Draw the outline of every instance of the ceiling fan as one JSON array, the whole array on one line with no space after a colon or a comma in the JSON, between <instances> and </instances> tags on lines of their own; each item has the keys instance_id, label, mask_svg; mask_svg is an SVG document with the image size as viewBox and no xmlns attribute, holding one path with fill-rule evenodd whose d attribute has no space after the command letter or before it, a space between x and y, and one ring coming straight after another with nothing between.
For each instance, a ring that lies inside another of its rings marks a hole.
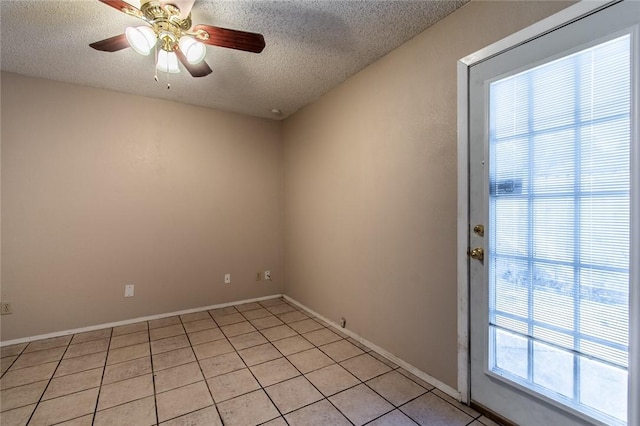
<instances>
[{"instance_id":1,"label":"ceiling fan","mask_svg":"<svg viewBox=\"0 0 640 426\"><path fill-rule=\"evenodd\" d=\"M260 34L204 25L192 25L190 9L186 14L175 5L167 1L149 0L141 0L141 5L139 9L122 0L97 0L126 14L144 20L148 25L128 27L124 33L89 45L99 51L114 52L130 47L142 55L148 55L156 48L157 52L156 69L169 73L179 73L178 61L186 68L193 77L203 77L213 72L204 59L206 52L205 44L257 53L261 52L265 46L264 37Z\"/></svg>"}]
</instances>

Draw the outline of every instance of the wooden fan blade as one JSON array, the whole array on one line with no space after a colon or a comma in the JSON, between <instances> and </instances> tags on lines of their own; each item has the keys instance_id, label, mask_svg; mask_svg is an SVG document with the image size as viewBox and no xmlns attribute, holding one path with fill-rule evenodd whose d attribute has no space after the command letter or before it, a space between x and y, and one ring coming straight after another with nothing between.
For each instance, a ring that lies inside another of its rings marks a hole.
<instances>
[{"instance_id":1,"label":"wooden fan blade","mask_svg":"<svg viewBox=\"0 0 640 426\"><path fill-rule=\"evenodd\" d=\"M208 36L196 36L198 40L206 44L228 48L252 52L259 53L264 49L265 45L264 37L260 34L228 29L201 24L193 27L192 32L204 31Z\"/></svg>"},{"instance_id":2,"label":"wooden fan blade","mask_svg":"<svg viewBox=\"0 0 640 426\"><path fill-rule=\"evenodd\" d=\"M108 52L113 52L121 50L130 46L126 38L126 34L121 34L116 36L96 42L90 44L90 48L91 47L97 50Z\"/></svg>"},{"instance_id":3,"label":"wooden fan blade","mask_svg":"<svg viewBox=\"0 0 640 426\"><path fill-rule=\"evenodd\" d=\"M128 3L122 0L97 0L112 7L126 14L125 10L129 10L135 13L133 15L141 16L141 11L135 7Z\"/></svg>"},{"instance_id":4,"label":"wooden fan blade","mask_svg":"<svg viewBox=\"0 0 640 426\"><path fill-rule=\"evenodd\" d=\"M176 55L180 61L193 77L203 77L211 73L212 71L211 69L205 61L203 61L197 64L192 64L188 62L186 57L176 44L174 47L174 51Z\"/></svg>"}]
</instances>

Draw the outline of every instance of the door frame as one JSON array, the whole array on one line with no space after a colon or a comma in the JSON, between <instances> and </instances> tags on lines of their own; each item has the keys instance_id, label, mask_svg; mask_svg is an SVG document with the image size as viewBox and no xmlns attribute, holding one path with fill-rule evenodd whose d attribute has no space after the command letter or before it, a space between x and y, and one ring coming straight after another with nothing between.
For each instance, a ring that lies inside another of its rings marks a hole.
<instances>
[{"instance_id":1,"label":"door frame","mask_svg":"<svg viewBox=\"0 0 640 426\"><path fill-rule=\"evenodd\" d=\"M470 68L475 65L600 10L621 0L599 1L587 1L582 1L461 59L457 62L457 164L458 168L457 241L457 298L458 320L457 326L458 360L458 389L461 401L468 404L471 400L470 373L470 346L469 323L470 319L469 292L470 281L468 252L470 237L469 206L469 82ZM629 426L640 426L640 406L631 402L640 400L640 364L629 362ZM640 185L635 185L631 190L631 259L640 259ZM631 168L631 182L640 182L640 171L634 164L640 164L640 133L638 122L640 111L640 103L638 94L631 108L631 113L636 119L636 125L632 127ZM640 327L640 267L630 268L630 323ZM629 344L630 360L640 359L640 336L631 332ZM638 91L640 87L639 71L632 75L632 90Z\"/></svg>"}]
</instances>

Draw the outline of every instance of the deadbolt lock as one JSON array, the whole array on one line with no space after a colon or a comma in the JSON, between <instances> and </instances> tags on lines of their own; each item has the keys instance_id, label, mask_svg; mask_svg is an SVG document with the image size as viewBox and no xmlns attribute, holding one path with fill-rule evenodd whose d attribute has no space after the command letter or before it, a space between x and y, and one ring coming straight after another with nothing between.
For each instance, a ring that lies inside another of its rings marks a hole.
<instances>
[{"instance_id":1,"label":"deadbolt lock","mask_svg":"<svg viewBox=\"0 0 640 426\"><path fill-rule=\"evenodd\" d=\"M482 261L484 260L484 252L483 248L478 248L480 247L471 249L470 253L470 257L477 260Z\"/></svg>"},{"instance_id":2,"label":"deadbolt lock","mask_svg":"<svg viewBox=\"0 0 640 426\"><path fill-rule=\"evenodd\" d=\"M473 231L476 234L482 237L484 236L484 226L480 224L474 226Z\"/></svg>"}]
</instances>

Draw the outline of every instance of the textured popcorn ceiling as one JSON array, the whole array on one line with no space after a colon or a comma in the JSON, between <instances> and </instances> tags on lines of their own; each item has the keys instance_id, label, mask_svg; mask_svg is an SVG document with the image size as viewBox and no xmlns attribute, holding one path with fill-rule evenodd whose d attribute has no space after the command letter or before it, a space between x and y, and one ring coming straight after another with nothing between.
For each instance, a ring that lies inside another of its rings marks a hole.
<instances>
[{"instance_id":1,"label":"textured popcorn ceiling","mask_svg":"<svg viewBox=\"0 0 640 426\"><path fill-rule=\"evenodd\" d=\"M201 23L264 34L267 48L260 54L208 46L206 60L214 71L211 75L201 78L192 78L183 68L182 73L169 75L171 90L166 89L167 74L159 73L160 83L154 81L153 55L143 57L128 49L113 53L100 52L90 48L89 43L123 33L127 26L142 24L140 20L126 15L95 0L0 0L1 69L5 71L186 103L269 118L284 118L314 100L355 73L463 5L467 0L439 1L430 0L410 1L373 0L359 1L218 1L196 0L192 10L193 24ZM277 117L270 112L274 108L280 109L283 116ZM132 5L139 6L137 0L131 0ZM188 4L193 0L176 0Z\"/></svg>"}]
</instances>

